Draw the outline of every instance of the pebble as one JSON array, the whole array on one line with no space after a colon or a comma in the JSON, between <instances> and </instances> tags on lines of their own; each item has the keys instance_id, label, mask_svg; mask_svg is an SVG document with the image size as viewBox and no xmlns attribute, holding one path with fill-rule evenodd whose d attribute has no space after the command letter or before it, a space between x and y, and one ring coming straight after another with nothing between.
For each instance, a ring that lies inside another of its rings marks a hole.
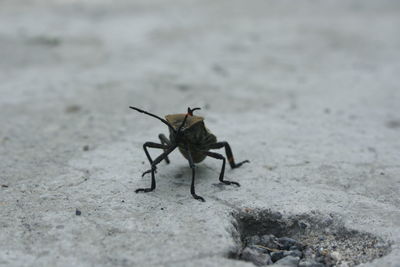
<instances>
[{"instance_id":1,"label":"pebble","mask_svg":"<svg viewBox=\"0 0 400 267\"><path fill-rule=\"evenodd\" d=\"M314 251L310 248L306 248L303 252L305 258L314 258L315 256Z\"/></svg>"},{"instance_id":2,"label":"pebble","mask_svg":"<svg viewBox=\"0 0 400 267\"><path fill-rule=\"evenodd\" d=\"M329 266L333 266L335 265L337 261L329 254L324 257L324 261L325 265Z\"/></svg>"},{"instance_id":3,"label":"pebble","mask_svg":"<svg viewBox=\"0 0 400 267\"><path fill-rule=\"evenodd\" d=\"M322 263L326 262L325 261L325 260L324 256L317 256L319 257L315 257L315 261Z\"/></svg>"},{"instance_id":4,"label":"pebble","mask_svg":"<svg viewBox=\"0 0 400 267\"><path fill-rule=\"evenodd\" d=\"M297 250L294 250L290 251L285 251L285 256L292 256L301 258L303 255L301 251Z\"/></svg>"},{"instance_id":5,"label":"pebble","mask_svg":"<svg viewBox=\"0 0 400 267\"><path fill-rule=\"evenodd\" d=\"M307 259L308 260L303 260L299 263L298 267L324 267L325 265L321 263L319 263L313 260Z\"/></svg>"},{"instance_id":6,"label":"pebble","mask_svg":"<svg viewBox=\"0 0 400 267\"><path fill-rule=\"evenodd\" d=\"M263 253L256 249L247 247L242 251L241 258L242 260L249 261L253 263L258 266L260 266L272 264L271 258L269 254L265 253Z\"/></svg>"},{"instance_id":7,"label":"pebble","mask_svg":"<svg viewBox=\"0 0 400 267\"><path fill-rule=\"evenodd\" d=\"M300 260L300 258L298 257L288 256L281 259L274 263L276 264L284 266L290 266L297 267Z\"/></svg>"},{"instance_id":8,"label":"pebble","mask_svg":"<svg viewBox=\"0 0 400 267\"><path fill-rule=\"evenodd\" d=\"M307 222L301 221L299 222L299 226L301 229L305 229L310 228L310 224Z\"/></svg>"},{"instance_id":9,"label":"pebble","mask_svg":"<svg viewBox=\"0 0 400 267\"><path fill-rule=\"evenodd\" d=\"M250 247L248 248L254 249L262 253L269 254L270 254L270 251L267 249L263 247L261 247L258 245L252 245L247 247Z\"/></svg>"},{"instance_id":10,"label":"pebble","mask_svg":"<svg viewBox=\"0 0 400 267\"><path fill-rule=\"evenodd\" d=\"M260 243L260 237L257 235L253 235L255 236L248 237L246 240L247 247L248 246L255 245L259 245Z\"/></svg>"},{"instance_id":11,"label":"pebble","mask_svg":"<svg viewBox=\"0 0 400 267\"><path fill-rule=\"evenodd\" d=\"M331 253L330 252L330 257L331 255L332 259L336 261L336 262L341 260L342 258L341 254L339 252L335 251Z\"/></svg>"},{"instance_id":12,"label":"pebble","mask_svg":"<svg viewBox=\"0 0 400 267\"><path fill-rule=\"evenodd\" d=\"M285 257L284 252L285 251L281 251L277 252L273 252L269 255L271 255L271 259L274 263L275 262Z\"/></svg>"},{"instance_id":13,"label":"pebble","mask_svg":"<svg viewBox=\"0 0 400 267\"><path fill-rule=\"evenodd\" d=\"M260 243L261 245L269 248L278 249L278 244L276 242L277 238L273 235L263 235L260 239Z\"/></svg>"},{"instance_id":14,"label":"pebble","mask_svg":"<svg viewBox=\"0 0 400 267\"><path fill-rule=\"evenodd\" d=\"M277 239L277 242L282 245L281 248L285 250L289 250L292 246L300 247L301 245L297 240L290 238L286 237L282 237Z\"/></svg>"}]
</instances>

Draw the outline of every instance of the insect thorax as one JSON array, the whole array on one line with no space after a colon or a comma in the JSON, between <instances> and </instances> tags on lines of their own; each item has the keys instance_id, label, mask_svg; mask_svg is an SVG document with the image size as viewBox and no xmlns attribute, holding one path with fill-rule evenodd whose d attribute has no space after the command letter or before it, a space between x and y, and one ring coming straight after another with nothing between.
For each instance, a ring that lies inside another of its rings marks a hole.
<instances>
[{"instance_id":1,"label":"insect thorax","mask_svg":"<svg viewBox=\"0 0 400 267\"><path fill-rule=\"evenodd\" d=\"M202 161L205 157L204 152L209 150L209 146L217 142L217 137L213 134L206 128L202 117L192 116L184 126L182 129L183 130L181 138L178 140L176 140L176 135L170 128L170 139L173 143L177 142L180 151L186 159L188 155L186 151L186 145L188 146L192 156L194 162L196 163ZM177 129L180 127L179 120L181 124L182 122L178 116L174 115L170 115L165 118Z\"/></svg>"}]
</instances>

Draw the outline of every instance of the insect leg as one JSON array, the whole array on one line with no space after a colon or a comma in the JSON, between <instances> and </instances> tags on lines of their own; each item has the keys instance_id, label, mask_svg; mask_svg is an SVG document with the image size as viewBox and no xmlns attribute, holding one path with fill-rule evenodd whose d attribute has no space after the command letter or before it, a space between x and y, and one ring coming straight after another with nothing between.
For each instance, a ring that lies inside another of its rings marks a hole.
<instances>
[{"instance_id":1,"label":"insect leg","mask_svg":"<svg viewBox=\"0 0 400 267\"><path fill-rule=\"evenodd\" d=\"M164 149L164 153L169 147L168 145L160 144L152 142L147 142L143 144L143 148L150 164L154 163L147 149L148 148L153 148ZM142 174L142 177L148 173L152 172L151 171L150 169Z\"/></svg>"},{"instance_id":2,"label":"insect leg","mask_svg":"<svg viewBox=\"0 0 400 267\"><path fill-rule=\"evenodd\" d=\"M205 202L204 198L200 196L198 196L195 192L195 184L194 186L195 180L195 166L189 149L187 149L188 155L188 159L190 167L192 170L192 176L191 189L190 191L194 199L196 199L200 201Z\"/></svg>"},{"instance_id":3,"label":"insect leg","mask_svg":"<svg viewBox=\"0 0 400 267\"><path fill-rule=\"evenodd\" d=\"M225 147L226 156L227 156L229 164L230 164L231 168L237 168L241 166L241 165L245 163L249 163L249 161L247 160L241 161L243 162L235 163L235 162L232 151L228 142L224 141L222 142L218 142L210 146L210 149L218 149L224 147Z\"/></svg>"},{"instance_id":4,"label":"insect leg","mask_svg":"<svg viewBox=\"0 0 400 267\"><path fill-rule=\"evenodd\" d=\"M149 192L153 191L156 187L155 175L156 165L159 163L178 146L176 145L174 145L170 147L153 161L151 165L151 176L152 174L151 181L151 187L149 188L140 188L135 190L136 193L141 192Z\"/></svg>"},{"instance_id":5,"label":"insect leg","mask_svg":"<svg viewBox=\"0 0 400 267\"><path fill-rule=\"evenodd\" d=\"M153 148L164 149L165 152L169 147L169 145L162 144L151 142L147 142L143 144L143 148L148 159L151 165L153 161L147 149L148 148Z\"/></svg>"},{"instance_id":6,"label":"insect leg","mask_svg":"<svg viewBox=\"0 0 400 267\"><path fill-rule=\"evenodd\" d=\"M163 134L159 134L159 138L161 142L161 144L170 146L171 143L170 142L168 138ZM165 160L168 165L170 162L169 158L167 157L166 156ZM163 150L166 151L166 149Z\"/></svg>"},{"instance_id":7,"label":"insect leg","mask_svg":"<svg viewBox=\"0 0 400 267\"><path fill-rule=\"evenodd\" d=\"M224 180L225 165L226 161L225 157L222 155L221 154L207 151L208 152L203 152L208 156L217 159L223 160L222 166L219 178L219 181L225 184L229 185L234 184L238 186L240 186L241 185L237 182Z\"/></svg>"}]
</instances>

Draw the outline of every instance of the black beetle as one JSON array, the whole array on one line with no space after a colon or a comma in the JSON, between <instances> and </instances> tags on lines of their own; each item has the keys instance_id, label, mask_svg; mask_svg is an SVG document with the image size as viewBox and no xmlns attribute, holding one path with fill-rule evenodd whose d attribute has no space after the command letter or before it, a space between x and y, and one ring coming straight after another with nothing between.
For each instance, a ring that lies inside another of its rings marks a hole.
<instances>
[{"instance_id":1,"label":"black beetle","mask_svg":"<svg viewBox=\"0 0 400 267\"><path fill-rule=\"evenodd\" d=\"M239 186L238 182L224 180L225 165L226 161L225 157L218 153L208 151L214 149L224 148L231 168L238 168L244 163L249 162L248 159L239 163L235 163L231 148L227 142L217 142L216 136L209 131L205 126L203 117L193 115L193 111L201 109L200 108L188 109L187 114L174 114L165 116L165 119L135 107L130 106L130 108L158 119L169 127L170 140L163 134L159 134L159 138L162 143L147 142L143 144L143 148L148 159L151 165L151 169L143 173L142 178L146 173L151 173L151 188L139 188L134 192L150 192L154 190L156 186L155 175L156 165L163 160L169 163L168 155L174 150L178 148L182 154L188 161L192 171L191 194L195 199L205 202L204 198L196 194L194 185L195 179L195 167L194 163L198 163L202 161L208 156L213 158L223 160L222 167L219 177L219 182L229 185L233 184ZM164 149L163 153L153 160L148 152L147 148L151 148Z\"/></svg>"}]
</instances>

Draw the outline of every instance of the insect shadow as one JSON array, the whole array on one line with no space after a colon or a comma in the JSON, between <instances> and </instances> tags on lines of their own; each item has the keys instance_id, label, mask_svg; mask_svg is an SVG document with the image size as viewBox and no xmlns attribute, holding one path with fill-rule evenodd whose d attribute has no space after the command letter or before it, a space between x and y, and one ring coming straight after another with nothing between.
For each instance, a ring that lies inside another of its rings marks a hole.
<instances>
[{"instance_id":1,"label":"insect shadow","mask_svg":"<svg viewBox=\"0 0 400 267\"><path fill-rule=\"evenodd\" d=\"M163 134L159 134L160 143L150 142L143 143L143 148L148 159L152 167L143 173L142 177L151 172L151 186L148 188L139 188L134 192L152 192L156 187L155 175L158 164L164 160L168 165L170 162L168 155L177 148L187 160L192 171L192 178L190 190L192 196L196 199L205 202L204 198L195 193L195 163L201 162L207 157L222 160L222 166L219 177L219 181L224 184L240 186L239 182L224 180L226 159L223 155L209 150L225 148L226 155L231 168L237 168L250 161L244 160L236 164L230 146L226 141L218 142L216 136L205 126L203 117L193 115L194 110L201 110L197 108L192 109L189 107L186 114L176 114L166 115L164 119L158 116L135 107L130 106L130 108L155 118L167 125L169 129L169 139ZM148 148L162 149L163 153L153 160L148 151Z\"/></svg>"}]
</instances>

